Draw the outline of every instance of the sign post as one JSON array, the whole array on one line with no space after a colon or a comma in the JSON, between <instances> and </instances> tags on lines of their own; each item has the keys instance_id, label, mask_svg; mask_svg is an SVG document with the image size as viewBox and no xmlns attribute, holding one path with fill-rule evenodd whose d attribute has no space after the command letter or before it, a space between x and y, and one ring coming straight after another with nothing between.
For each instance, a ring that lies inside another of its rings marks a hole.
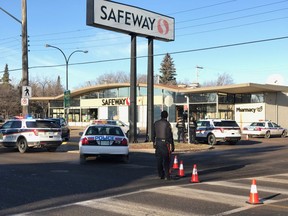
<instances>
[{"instance_id":1,"label":"sign post","mask_svg":"<svg viewBox=\"0 0 288 216\"><path fill-rule=\"evenodd\" d=\"M69 108L70 106L70 97L71 93L70 95L70 90L65 90L64 93L64 106L65 108Z\"/></svg>"},{"instance_id":2,"label":"sign post","mask_svg":"<svg viewBox=\"0 0 288 216\"><path fill-rule=\"evenodd\" d=\"M29 103L29 98L33 97L32 96L32 90L31 86L22 86L22 91L21 106L23 107L22 110L24 110L28 109ZM28 111L27 113L23 113L21 114L25 117L27 114L28 116Z\"/></svg>"},{"instance_id":3,"label":"sign post","mask_svg":"<svg viewBox=\"0 0 288 216\"><path fill-rule=\"evenodd\" d=\"M154 63L153 60L153 39L165 41L174 41L175 37L175 29L174 18L150 11L135 7L110 1L96 0L87 0L86 24L92 26L127 34L131 36L131 52L130 75L130 100L131 105L129 109L130 136L129 139L137 142L136 130L137 118L136 88L137 83L136 64L136 36L140 36L148 38L148 72L147 101L147 131L146 137L151 140L154 120L154 102L153 100L154 96L153 87L154 89L153 72Z\"/></svg>"}]
</instances>

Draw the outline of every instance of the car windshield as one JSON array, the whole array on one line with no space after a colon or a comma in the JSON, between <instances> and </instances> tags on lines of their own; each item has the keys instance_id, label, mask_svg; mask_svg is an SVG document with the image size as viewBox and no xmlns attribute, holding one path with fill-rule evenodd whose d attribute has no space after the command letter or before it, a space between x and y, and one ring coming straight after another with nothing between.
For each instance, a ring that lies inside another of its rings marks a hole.
<instances>
[{"instance_id":1,"label":"car windshield","mask_svg":"<svg viewBox=\"0 0 288 216\"><path fill-rule=\"evenodd\" d=\"M239 127L237 123L234 121L220 121L218 122L214 122L214 125L220 127L218 126L223 127L223 126L226 127Z\"/></svg>"},{"instance_id":2,"label":"car windshield","mask_svg":"<svg viewBox=\"0 0 288 216\"><path fill-rule=\"evenodd\" d=\"M250 126L264 127L265 127L265 123L263 122L253 122Z\"/></svg>"},{"instance_id":3,"label":"car windshield","mask_svg":"<svg viewBox=\"0 0 288 216\"><path fill-rule=\"evenodd\" d=\"M61 119L56 119L52 118L51 120L52 120L58 124L59 125L61 125L60 120Z\"/></svg>"},{"instance_id":4,"label":"car windshield","mask_svg":"<svg viewBox=\"0 0 288 216\"><path fill-rule=\"evenodd\" d=\"M27 128L59 128L60 126L53 121L46 121L39 120L35 121L28 121L26 122Z\"/></svg>"},{"instance_id":5,"label":"car windshield","mask_svg":"<svg viewBox=\"0 0 288 216\"><path fill-rule=\"evenodd\" d=\"M85 135L109 135L124 136L124 134L122 130L120 130L122 129L118 127L114 127L98 126L90 126L87 130Z\"/></svg>"}]
</instances>

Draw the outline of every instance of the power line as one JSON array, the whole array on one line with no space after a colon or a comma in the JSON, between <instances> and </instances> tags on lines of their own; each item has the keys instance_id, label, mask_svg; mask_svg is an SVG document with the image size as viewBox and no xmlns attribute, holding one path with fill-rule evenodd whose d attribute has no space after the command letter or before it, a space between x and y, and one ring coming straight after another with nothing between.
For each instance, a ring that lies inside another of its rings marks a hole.
<instances>
[{"instance_id":1,"label":"power line","mask_svg":"<svg viewBox=\"0 0 288 216\"><path fill-rule=\"evenodd\" d=\"M180 21L177 22L179 23L183 23L188 22L201 20L203 19L212 18L225 15L232 14L245 11L250 10L256 9L269 6L281 3L287 2L288 0L282 0L284 1L280 1L267 4L260 5L252 7L244 8L245 9L240 9L236 10L223 13L217 14L201 17L188 20Z\"/></svg>"},{"instance_id":2,"label":"power line","mask_svg":"<svg viewBox=\"0 0 288 216\"><path fill-rule=\"evenodd\" d=\"M288 36L282 36L284 37L279 37L266 39L244 42L229 44L202 48L185 50L179 51L169 52L169 54L173 55L186 53L204 51L218 49L226 48L231 47L247 45L252 44L267 42L279 40L288 39ZM75 65L92 64L108 62L113 62L117 61L130 60L130 57L124 57L122 58L108 59L104 60L92 61L86 62L74 63L68 64L71 65ZM28 68L30 69L49 68L56 67L65 66L65 64L57 64L59 65L41 66L34 66ZM159 54L155 54L154 57L163 56L167 55L165 54L167 53L161 53ZM145 56L141 56L137 57L138 59L142 58L146 58L148 57L146 54ZM23 70L21 69L14 69L10 70L9 68L9 73L10 71L14 71ZM5 71L1 71L0 73L2 73Z\"/></svg>"},{"instance_id":3,"label":"power line","mask_svg":"<svg viewBox=\"0 0 288 216\"><path fill-rule=\"evenodd\" d=\"M220 20L207 23L197 24L196 25L183 27L177 28L178 30L180 29L184 29L189 28L198 27L214 24L226 22L236 20L242 19L250 17L253 17L261 15L268 14L280 11L287 10L288 8L283 8L279 9L270 11L263 12L255 14L246 15L238 17L236 17L228 19Z\"/></svg>"},{"instance_id":4,"label":"power line","mask_svg":"<svg viewBox=\"0 0 288 216\"><path fill-rule=\"evenodd\" d=\"M53 40L54 41L65 40L65 42L59 42L58 43L65 44L76 44L83 43L82 41L80 42L67 42L67 40L73 40L81 38L85 38L90 37L96 35L84 35L80 36L66 37L61 38L41 39L34 40L30 38L30 40L33 43L29 45L36 46L43 46L43 44L37 45L33 45L35 41L36 42L45 41L49 41ZM287 2L288 0L284 0L272 3L259 5L254 7L246 8L219 14L214 15L206 17L198 18L192 20L182 21L183 22L185 22L202 19L207 18L209 18L222 15L231 14L247 10L250 10L273 5ZM205 33L223 30L234 28L242 26L246 26L263 22L266 22L266 20L264 21L256 22L252 23L244 24L236 26L230 26L217 29L207 30L192 33L184 34L183 34L179 36L184 36L196 34ZM229 0L231 1L226 1L214 4L208 5L202 7L194 8L182 11L180 11L170 14L176 14L185 13L191 11L203 9L212 7L233 2L235 2L235 0ZM44 34L36 35L32 36L32 38L44 36L64 34L69 34L79 32L83 32L92 30L94 29L77 29L79 30L74 30L55 33ZM232 19L227 19L208 23L200 24L192 26L189 26L178 28L175 29L182 29L194 27L198 27L206 25L212 24L229 21L237 19L237 18L230 18ZM125 36L118 36L120 37L99 38L101 39L86 40L86 42L89 41L89 42L97 40L98 41L110 40L122 38ZM249 16L255 16L258 14L251 14L253 15L242 16L244 17L239 17L238 19L243 18ZM103 43L99 46L106 46ZM100 47L98 46L91 46L94 47ZM273 19L275 20L279 20L279 18L277 19ZM57 45L57 44L57 42L53 43ZM285 10L283 9L278 9L281 10ZM181 22L177 22L177 23L181 23ZM270 21L272 20L267 20ZM114 45L116 44L111 44ZM110 46L112 45L107 45ZM73 49L75 48L70 48Z\"/></svg>"}]
</instances>

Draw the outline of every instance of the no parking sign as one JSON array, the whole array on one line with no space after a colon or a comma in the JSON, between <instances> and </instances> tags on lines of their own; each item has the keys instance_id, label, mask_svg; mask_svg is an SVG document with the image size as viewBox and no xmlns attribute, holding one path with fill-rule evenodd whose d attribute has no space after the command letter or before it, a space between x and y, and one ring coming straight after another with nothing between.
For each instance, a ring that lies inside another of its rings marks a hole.
<instances>
[{"instance_id":1,"label":"no parking sign","mask_svg":"<svg viewBox=\"0 0 288 216\"><path fill-rule=\"evenodd\" d=\"M29 99L27 98L21 98L21 106L28 106L29 102Z\"/></svg>"}]
</instances>

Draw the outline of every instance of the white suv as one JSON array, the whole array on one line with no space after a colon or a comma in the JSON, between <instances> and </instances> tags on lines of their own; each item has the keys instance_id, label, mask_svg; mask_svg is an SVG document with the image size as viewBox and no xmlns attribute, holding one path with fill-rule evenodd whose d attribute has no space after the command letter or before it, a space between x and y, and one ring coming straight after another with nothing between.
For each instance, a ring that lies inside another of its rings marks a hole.
<instances>
[{"instance_id":1,"label":"white suv","mask_svg":"<svg viewBox=\"0 0 288 216\"><path fill-rule=\"evenodd\" d=\"M0 143L5 147L10 147L14 148L17 147L20 153L26 152L29 148L36 147L45 147L49 151L56 151L57 147L61 145L62 143L61 131L61 127L52 120L34 119L13 119L5 122L0 128Z\"/></svg>"},{"instance_id":2,"label":"white suv","mask_svg":"<svg viewBox=\"0 0 288 216\"><path fill-rule=\"evenodd\" d=\"M214 145L215 144L219 141L225 142L229 142L231 144L236 144L241 138L241 130L239 126L236 121L232 120L218 119L206 119L204 120L199 120L197 123L196 140L200 142L202 141L206 142L210 145Z\"/></svg>"}]
</instances>

